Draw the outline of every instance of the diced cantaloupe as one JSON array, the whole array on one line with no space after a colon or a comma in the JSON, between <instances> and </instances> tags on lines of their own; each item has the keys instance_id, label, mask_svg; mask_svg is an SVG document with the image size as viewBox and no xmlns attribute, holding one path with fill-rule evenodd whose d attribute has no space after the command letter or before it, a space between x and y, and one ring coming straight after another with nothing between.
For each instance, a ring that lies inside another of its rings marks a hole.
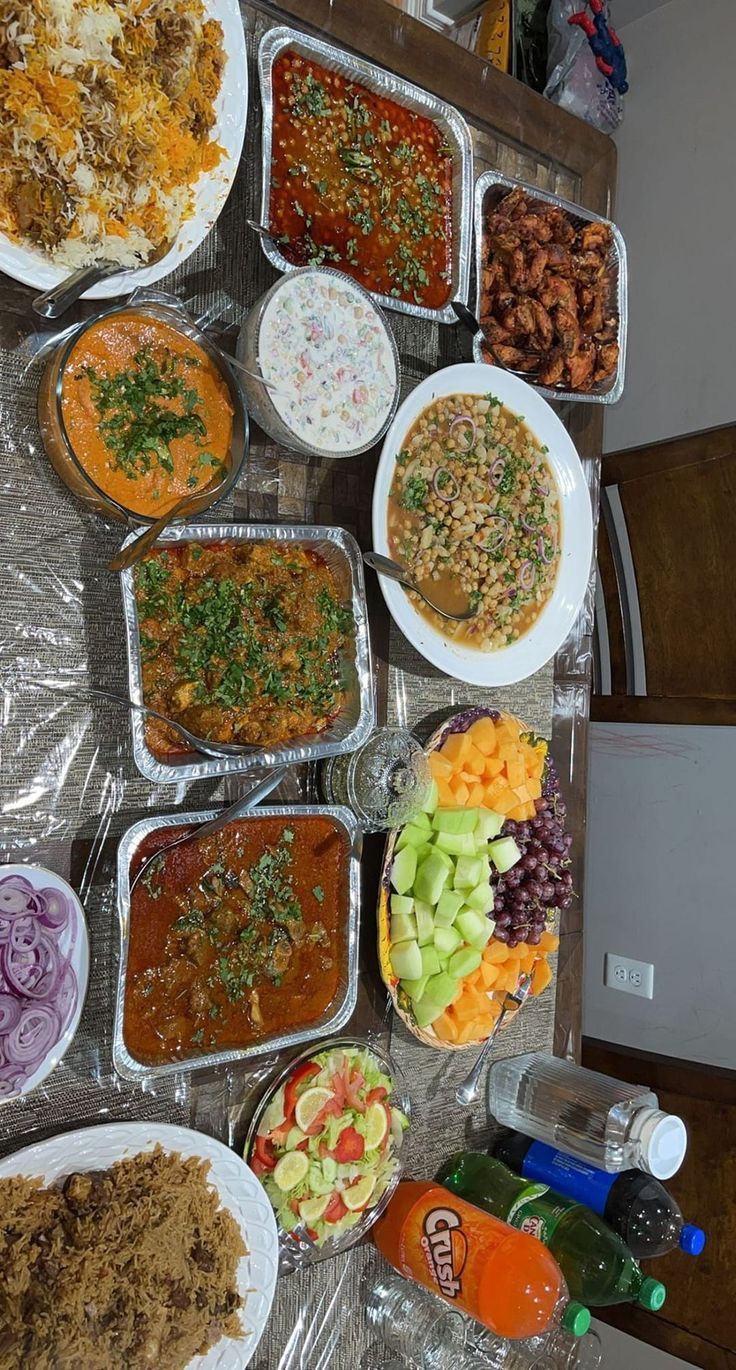
<instances>
[{"instance_id":1,"label":"diced cantaloupe","mask_svg":"<svg viewBox=\"0 0 736 1370\"><path fill-rule=\"evenodd\" d=\"M453 1042L457 1041L458 1027L455 1020L447 1010L440 1017L434 1020L432 1027L437 1036L442 1040Z\"/></svg>"},{"instance_id":2,"label":"diced cantaloupe","mask_svg":"<svg viewBox=\"0 0 736 1370\"><path fill-rule=\"evenodd\" d=\"M438 804L442 807L456 807L456 801L454 793L450 786L448 781L441 778L437 778L438 800Z\"/></svg>"},{"instance_id":3,"label":"diced cantaloupe","mask_svg":"<svg viewBox=\"0 0 736 1370\"><path fill-rule=\"evenodd\" d=\"M495 808L495 797L508 791L507 781L503 775L499 775L487 783L486 788L486 802L489 807Z\"/></svg>"},{"instance_id":4,"label":"diced cantaloupe","mask_svg":"<svg viewBox=\"0 0 736 1370\"><path fill-rule=\"evenodd\" d=\"M487 779L492 779L499 775L504 769L504 762L497 756L490 756L486 758L484 772Z\"/></svg>"},{"instance_id":5,"label":"diced cantaloupe","mask_svg":"<svg viewBox=\"0 0 736 1370\"><path fill-rule=\"evenodd\" d=\"M450 783L450 787L455 799L455 804L461 807L467 807L469 796L469 788L466 782L462 781L459 776L454 778Z\"/></svg>"},{"instance_id":6,"label":"diced cantaloupe","mask_svg":"<svg viewBox=\"0 0 736 1370\"><path fill-rule=\"evenodd\" d=\"M464 769L477 776L483 775L485 766L485 755L476 747L471 743L470 749L463 763Z\"/></svg>"},{"instance_id":7,"label":"diced cantaloupe","mask_svg":"<svg viewBox=\"0 0 736 1370\"><path fill-rule=\"evenodd\" d=\"M537 962L532 973L532 981L531 992L535 997L541 994L546 987L552 982L552 971L546 959L540 959Z\"/></svg>"},{"instance_id":8,"label":"diced cantaloupe","mask_svg":"<svg viewBox=\"0 0 736 1370\"><path fill-rule=\"evenodd\" d=\"M500 973L500 971L495 964L485 959L481 964L480 973L485 988L489 989L493 987Z\"/></svg>"},{"instance_id":9,"label":"diced cantaloupe","mask_svg":"<svg viewBox=\"0 0 736 1370\"><path fill-rule=\"evenodd\" d=\"M527 806L517 804L513 809L509 810L507 817L516 821L525 821L527 814Z\"/></svg>"},{"instance_id":10,"label":"diced cantaloupe","mask_svg":"<svg viewBox=\"0 0 736 1370\"><path fill-rule=\"evenodd\" d=\"M486 788L483 783L476 781L469 789L468 805L471 807L480 807L484 803Z\"/></svg>"},{"instance_id":11,"label":"diced cantaloupe","mask_svg":"<svg viewBox=\"0 0 736 1370\"><path fill-rule=\"evenodd\" d=\"M534 800L541 797L541 780L531 772L528 776L526 784L530 799Z\"/></svg>"},{"instance_id":12,"label":"diced cantaloupe","mask_svg":"<svg viewBox=\"0 0 736 1370\"><path fill-rule=\"evenodd\" d=\"M506 944L492 938L484 950L483 955L483 959L490 964L500 964L506 961L508 953L508 948Z\"/></svg>"},{"instance_id":13,"label":"diced cantaloupe","mask_svg":"<svg viewBox=\"0 0 736 1370\"><path fill-rule=\"evenodd\" d=\"M443 779L448 780L453 773L453 765L451 760L438 751L434 751L429 753L429 768L431 776L436 780Z\"/></svg>"},{"instance_id":14,"label":"diced cantaloupe","mask_svg":"<svg viewBox=\"0 0 736 1370\"><path fill-rule=\"evenodd\" d=\"M548 930L544 930L540 938L539 947L541 951L548 952L555 951L559 946L559 937Z\"/></svg>"},{"instance_id":15,"label":"diced cantaloupe","mask_svg":"<svg viewBox=\"0 0 736 1370\"><path fill-rule=\"evenodd\" d=\"M518 754L511 759L507 759L505 765L508 782L511 787L517 789L518 787L525 786L526 778L526 768L523 760Z\"/></svg>"},{"instance_id":16,"label":"diced cantaloupe","mask_svg":"<svg viewBox=\"0 0 736 1370\"><path fill-rule=\"evenodd\" d=\"M524 956L527 948L525 943L518 943L516 946L507 948L508 955L507 958L508 961L518 961Z\"/></svg>"},{"instance_id":17,"label":"diced cantaloupe","mask_svg":"<svg viewBox=\"0 0 736 1370\"><path fill-rule=\"evenodd\" d=\"M496 730L494 720L489 717L481 717L474 722L468 730L474 744L482 754L488 758L496 749Z\"/></svg>"},{"instance_id":18,"label":"diced cantaloupe","mask_svg":"<svg viewBox=\"0 0 736 1370\"><path fill-rule=\"evenodd\" d=\"M498 749L498 757L507 764L516 760L518 755L518 750L514 741L510 740L503 743Z\"/></svg>"},{"instance_id":19,"label":"diced cantaloupe","mask_svg":"<svg viewBox=\"0 0 736 1370\"><path fill-rule=\"evenodd\" d=\"M508 815L511 809L517 807L517 800L513 791L507 787L501 793L494 796L493 806L499 814Z\"/></svg>"},{"instance_id":20,"label":"diced cantaloupe","mask_svg":"<svg viewBox=\"0 0 736 1370\"><path fill-rule=\"evenodd\" d=\"M441 751L446 758L459 768L463 765L472 747L472 741L467 732L463 733L451 733L443 744Z\"/></svg>"}]
</instances>

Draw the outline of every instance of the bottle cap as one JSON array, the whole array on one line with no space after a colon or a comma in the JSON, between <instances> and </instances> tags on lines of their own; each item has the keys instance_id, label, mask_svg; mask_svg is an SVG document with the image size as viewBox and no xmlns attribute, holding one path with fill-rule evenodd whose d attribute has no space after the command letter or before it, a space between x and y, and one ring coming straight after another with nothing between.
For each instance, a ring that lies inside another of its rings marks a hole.
<instances>
[{"instance_id":1,"label":"bottle cap","mask_svg":"<svg viewBox=\"0 0 736 1370\"><path fill-rule=\"evenodd\" d=\"M687 1131L681 1118L652 1107L644 1107L637 1111L632 1123L631 1138L639 1142L641 1154L641 1166L657 1179L664 1180L671 1178L679 1169L683 1162L687 1147Z\"/></svg>"},{"instance_id":2,"label":"bottle cap","mask_svg":"<svg viewBox=\"0 0 736 1370\"><path fill-rule=\"evenodd\" d=\"M692 1224L685 1224L682 1229L680 1236L679 1243L680 1248L685 1252L694 1256L700 1255L704 1248L706 1241L706 1235L704 1231L696 1225Z\"/></svg>"},{"instance_id":3,"label":"bottle cap","mask_svg":"<svg viewBox=\"0 0 736 1370\"><path fill-rule=\"evenodd\" d=\"M666 1299L666 1287L659 1281L651 1277L646 1277L643 1281L637 1300L640 1305L651 1311L657 1311L661 1309Z\"/></svg>"},{"instance_id":4,"label":"bottle cap","mask_svg":"<svg viewBox=\"0 0 736 1370\"><path fill-rule=\"evenodd\" d=\"M570 1300L563 1313L561 1324L564 1330L576 1337L584 1336L589 1330L591 1322L591 1313L586 1307L574 1300Z\"/></svg>"}]
</instances>

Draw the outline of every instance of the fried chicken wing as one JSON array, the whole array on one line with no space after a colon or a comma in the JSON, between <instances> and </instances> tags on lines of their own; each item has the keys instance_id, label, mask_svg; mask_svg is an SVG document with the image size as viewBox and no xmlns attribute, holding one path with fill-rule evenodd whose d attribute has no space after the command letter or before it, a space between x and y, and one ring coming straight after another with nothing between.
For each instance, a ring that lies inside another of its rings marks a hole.
<instances>
[{"instance_id":1,"label":"fried chicken wing","mask_svg":"<svg viewBox=\"0 0 736 1370\"><path fill-rule=\"evenodd\" d=\"M590 340L586 340L579 348L574 356L567 359L567 368L571 389L583 391L589 390L593 382L593 375L596 358L596 351L594 343Z\"/></svg>"}]
</instances>

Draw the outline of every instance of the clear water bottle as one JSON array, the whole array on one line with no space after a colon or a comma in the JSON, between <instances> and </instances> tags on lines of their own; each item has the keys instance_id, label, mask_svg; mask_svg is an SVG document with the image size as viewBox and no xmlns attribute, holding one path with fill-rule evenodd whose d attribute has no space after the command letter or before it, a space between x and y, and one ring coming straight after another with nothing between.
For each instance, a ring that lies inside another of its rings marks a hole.
<instances>
[{"instance_id":1,"label":"clear water bottle","mask_svg":"<svg viewBox=\"0 0 736 1370\"><path fill-rule=\"evenodd\" d=\"M598 1370L602 1361L602 1348L599 1335L592 1328L581 1337L575 1337L561 1328L513 1344L504 1342L479 1324L471 1324L467 1344L478 1356L478 1370Z\"/></svg>"},{"instance_id":2,"label":"clear water bottle","mask_svg":"<svg viewBox=\"0 0 736 1370\"><path fill-rule=\"evenodd\" d=\"M669 1179L681 1166L687 1146L687 1133L682 1120L659 1109L657 1095L644 1087L626 1083L543 1053L531 1053L493 1063L489 1078L489 1108L494 1117L504 1125L559 1148L606 1171L615 1173L637 1167L660 1179Z\"/></svg>"},{"instance_id":3,"label":"clear water bottle","mask_svg":"<svg viewBox=\"0 0 736 1370\"><path fill-rule=\"evenodd\" d=\"M429 1291L394 1274L388 1274L380 1278L368 1295L366 1305L367 1322L382 1338L389 1350L404 1355L417 1370L477 1370L478 1361L466 1348L466 1320Z\"/></svg>"}]
</instances>

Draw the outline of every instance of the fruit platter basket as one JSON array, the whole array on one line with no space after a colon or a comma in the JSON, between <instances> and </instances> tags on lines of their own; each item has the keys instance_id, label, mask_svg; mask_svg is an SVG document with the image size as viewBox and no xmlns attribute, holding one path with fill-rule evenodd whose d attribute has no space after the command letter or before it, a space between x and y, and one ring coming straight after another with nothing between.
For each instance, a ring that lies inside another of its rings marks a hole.
<instances>
[{"instance_id":1,"label":"fruit platter basket","mask_svg":"<svg viewBox=\"0 0 736 1370\"><path fill-rule=\"evenodd\" d=\"M516 988L521 974L532 974L532 995L543 993L554 977L548 958L559 946L553 925L558 909L568 907L573 897L569 860L570 836L564 830L565 809L547 745L514 716L488 708L474 708L459 713L441 725L426 743L432 782L423 811L386 840L377 913L379 966L398 1016L417 1039L436 1049L459 1050L483 1044L494 1026L506 993Z\"/></svg>"}]
</instances>

